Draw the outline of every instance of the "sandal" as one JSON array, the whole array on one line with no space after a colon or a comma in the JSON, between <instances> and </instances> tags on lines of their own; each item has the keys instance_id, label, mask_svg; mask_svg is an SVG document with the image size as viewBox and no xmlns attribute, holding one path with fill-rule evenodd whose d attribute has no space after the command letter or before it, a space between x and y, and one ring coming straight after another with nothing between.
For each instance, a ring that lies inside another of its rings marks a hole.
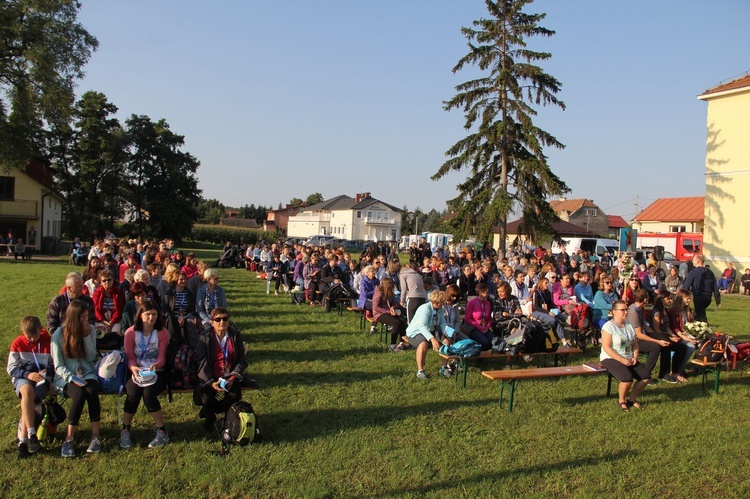
<instances>
[{"instance_id":1,"label":"sandal","mask_svg":"<svg viewBox=\"0 0 750 499\"><path fill-rule=\"evenodd\" d=\"M627 403L628 406L640 410L642 407L640 403L636 401L632 401L628 400Z\"/></svg>"},{"instance_id":2,"label":"sandal","mask_svg":"<svg viewBox=\"0 0 750 499\"><path fill-rule=\"evenodd\" d=\"M628 402L621 402L620 401L619 406L623 412L629 412L630 410L630 406Z\"/></svg>"}]
</instances>

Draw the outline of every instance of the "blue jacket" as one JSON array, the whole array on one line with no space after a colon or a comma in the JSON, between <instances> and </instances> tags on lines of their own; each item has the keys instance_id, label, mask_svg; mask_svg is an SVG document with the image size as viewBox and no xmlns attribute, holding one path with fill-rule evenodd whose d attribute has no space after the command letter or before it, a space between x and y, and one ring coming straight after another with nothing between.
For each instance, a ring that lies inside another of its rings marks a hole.
<instances>
[{"instance_id":1,"label":"blue jacket","mask_svg":"<svg viewBox=\"0 0 750 499\"><path fill-rule=\"evenodd\" d=\"M358 299L357 304L359 308L364 308L365 303L367 299L372 299L375 289L379 284L379 280L376 278L370 279L365 275L363 275L360 285L360 294Z\"/></svg>"},{"instance_id":2,"label":"blue jacket","mask_svg":"<svg viewBox=\"0 0 750 499\"><path fill-rule=\"evenodd\" d=\"M211 310L217 307L228 308L225 291L222 286L216 286L215 290L215 301L214 306L209 308L208 303L210 301L208 295L207 284L203 284L198 290L196 301L196 308L199 316L204 324L211 322L210 315Z\"/></svg>"},{"instance_id":3,"label":"blue jacket","mask_svg":"<svg viewBox=\"0 0 750 499\"><path fill-rule=\"evenodd\" d=\"M429 341L435 336L430 331L435 320L437 320L437 330L444 334L447 326L445 318L445 309L442 307L436 310L433 307L431 302L427 302L417 308L411 321L406 330L407 337L413 338L420 334Z\"/></svg>"},{"instance_id":4,"label":"blue jacket","mask_svg":"<svg viewBox=\"0 0 750 499\"><path fill-rule=\"evenodd\" d=\"M589 284L584 287L580 282L574 288L574 293L578 301L585 304L592 305L594 298L593 290Z\"/></svg>"},{"instance_id":5,"label":"blue jacket","mask_svg":"<svg viewBox=\"0 0 750 499\"><path fill-rule=\"evenodd\" d=\"M594 297L593 304L593 320L595 324L604 317L608 315L608 313L612 308L613 303L619 299L617 295L614 291L607 295L603 290L599 290Z\"/></svg>"}]
</instances>

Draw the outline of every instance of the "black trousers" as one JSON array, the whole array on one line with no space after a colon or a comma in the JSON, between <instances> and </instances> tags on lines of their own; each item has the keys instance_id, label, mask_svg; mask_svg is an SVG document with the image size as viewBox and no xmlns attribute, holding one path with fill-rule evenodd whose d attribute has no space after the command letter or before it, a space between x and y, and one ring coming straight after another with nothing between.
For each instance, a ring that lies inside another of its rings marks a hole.
<instances>
[{"instance_id":1,"label":"black trousers","mask_svg":"<svg viewBox=\"0 0 750 499\"><path fill-rule=\"evenodd\" d=\"M707 315L706 314L706 310L711 303L711 296L702 296L694 295L693 299L693 303L695 311L694 318L695 321L706 322L708 323Z\"/></svg>"},{"instance_id":2,"label":"black trousers","mask_svg":"<svg viewBox=\"0 0 750 499\"><path fill-rule=\"evenodd\" d=\"M404 334L407 325L406 320L403 316L395 316L388 314L383 314L378 317L377 322L385 324L392 328L391 333L391 339L390 344L396 344Z\"/></svg>"},{"instance_id":3,"label":"black trousers","mask_svg":"<svg viewBox=\"0 0 750 499\"><path fill-rule=\"evenodd\" d=\"M658 343L650 341L639 339L638 344L640 352L648 354L645 365L650 377L650 374L653 370L656 364L659 359L662 352L662 347Z\"/></svg>"},{"instance_id":4,"label":"black trousers","mask_svg":"<svg viewBox=\"0 0 750 499\"><path fill-rule=\"evenodd\" d=\"M99 397L99 386L98 381L88 379L85 387L81 387L72 382L67 383L64 388L64 394L71 399L71 405L68 414L68 424L72 426L78 426L83 409L84 404L88 404L89 417L91 422L100 422L101 409Z\"/></svg>"},{"instance_id":5,"label":"black trousers","mask_svg":"<svg viewBox=\"0 0 750 499\"><path fill-rule=\"evenodd\" d=\"M241 380L235 379L229 392L222 392L224 396L220 399L216 398L218 393L213 387L211 383L201 389L201 403L206 408L206 412L212 416L218 413L224 413L233 403L242 399L242 385Z\"/></svg>"},{"instance_id":6,"label":"black trousers","mask_svg":"<svg viewBox=\"0 0 750 499\"><path fill-rule=\"evenodd\" d=\"M157 412L161 410L161 406L157 396L166 388L167 383L166 372L160 370L157 374L157 381L152 385L145 387L140 387L133 382L132 376L126 381L125 390L127 395L123 406L125 413L134 414L137 410L139 404L142 399L149 413Z\"/></svg>"}]
</instances>

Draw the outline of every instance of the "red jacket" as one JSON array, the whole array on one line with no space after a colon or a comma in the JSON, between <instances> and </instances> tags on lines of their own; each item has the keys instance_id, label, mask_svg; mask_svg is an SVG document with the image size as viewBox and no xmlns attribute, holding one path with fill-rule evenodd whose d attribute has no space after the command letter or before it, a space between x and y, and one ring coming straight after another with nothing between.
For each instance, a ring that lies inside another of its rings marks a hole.
<instances>
[{"instance_id":1,"label":"red jacket","mask_svg":"<svg viewBox=\"0 0 750 499\"><path fill-rule=\"evenodd\" d=\"M120 322L125 304L125 298L123 293L119 287L113 285L109 291L113 304L113 309L109 322L113 324ZM103 286L99 286L94 293L92 298L94 302L95 317L97 322L102 322L106 320L105 312L106 314L105 300L106 292Z\"/></svg>"}]
</instances>

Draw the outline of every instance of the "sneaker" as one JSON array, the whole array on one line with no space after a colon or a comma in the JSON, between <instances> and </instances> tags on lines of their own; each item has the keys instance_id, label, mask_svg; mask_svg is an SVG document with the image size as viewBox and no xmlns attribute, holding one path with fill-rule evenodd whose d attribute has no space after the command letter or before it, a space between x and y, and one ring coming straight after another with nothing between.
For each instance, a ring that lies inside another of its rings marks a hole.
<instances>
[{"instance_id":1,"label":"sneaker","mask_svg":"<svg viewBox=\"0 0 750 499\"><path fill-rule=\"evenodd\" d=\"M34 453L40 450L42 447L40 443L36 434L29 436L28 447L29 454L30 453Z\"/></svg>"},{"instance_id":2,"label":"sneaker","mask_svg":"<svg viewBox=\"0 0 750 499\"><path fill-rule=\"evenodd\" d=\"M670 384L674 384L678 383L676 377L670 374L667 374L661 377L662 382L663 381Z\"/></svg>"},{"instance_id":3,"label":"sneaker","mask_svg":"<svg viewBox=\"0 0 750 499\"><path fill-rule=\"evenodd\" d=\"M274 294L275 296L279 296L279 294L278 290L275 290Z\"/></svg>"},{"instance_id":4,"label":"sneaker","mask_svg":"<svg viewBox=\"0 0 750 499\"><path fill-rule=\"evenodd\" d=\"M530 355L525 355L522 357L525 362L529 363L533 361L533 357Z\"/></svg>"},{"instance_id":5,"label":"sneaker","mask_svg":"<svg viewBox=\"0 0 750 499\"><path fill-rule=\"evenodd\" d=\"M100 439L96 436L92 436L91 441L89 446L88 447L86 452L90 454L100 453L102 447Z\"/></svg>"},{"instance_id":6,"label":"sneaker","mask_svg":"<svg viewBox=\"0 0 750 499\"><path fill-rule=\"evenodd\" d=\"M18 459L24 459L30 456L31 454L29 451L28 444L25 442L21 443L19 443L18 448Z\"/></svg>"},{"instance_id":7,"label":"sneaker","mask_svg":"<svg viewBox=\"0 0 750 499\"><path fill-rule=\"evenodd\" d=\"M649 378L651 379L647 380L647 385L652 386L658 384L658 379L654 378Z\"/></svg>"},{"instance_id":8,"label":"sneaker","mask_svg":"<svg viewBox=\"0 0 750 499\"><path fill-rule=\"evenodd\" d=\"M123 449L128 449L132 447L133 443L131 437L130 431L124 428L121 432L120 447Z\"/></svg>"},{"instance_id":9,"label":"sneaker","mask_svg":"<svg viewBox=\"0 0 750 499\"><path fill-rule=\"evenodd\" d=\"M315 302L313 301L310 302L310 307L315 307Z\"/></svg>"},{"instance_id":10,"label":"sneaker","mask_svg":"<svg viewBox=\"0 0 750 499\"><path fill-rule=\"evenodd\" d=\"M377 333L377 329L375 325L372 325L370 329L370 333L372 334L376 334Z\"/></svg>"},{"instance_id":11,"label":"sneaker","mask_svg":"<svg viewBox=\"0 0 750 499\"><path fill-rule=\"evenodd\" d=\"M167 434L165 430L156 430L156 434L153 440L148 444L148 448L160 448L170 441Z\"/></svg>"},{"instance_id":12,"label":"sneaker","mask_svg":"<svg viewBox=\"0 0 750 499\"><path fill-rule=\"evenodd\" d=\"M394 353L401 352L403 351L403 347L400 345L389 345L389 350Z\"/></svg>"},{"instance_id":13,"label":"sneaker","mask_svg":"<svg viewBox=\"0 0 750 499\"><path fill-rule=\"evenodd\" d=\"M61 456L65 458L71 458L75 457L75 445L73 439L66 439L63 443L61 450Z\"/></svg>"},{"instance_id":14,"label":"sneaker","mask_svg":"<svg viewBox=\"0 0 750 499\"><path fill-rule=\"evenodd\" d=\"M445 377L450 378L453 374L451 370L445 366L446 367L441 367L439 371L441 375L442 375Z\"/></svg>"},{"instance_id":15,"label":"sneaker","mask_svg":"<svg viewBox=\"0 0 750 499\"><path fill-rule=\"evenodd\" d=\"M422 370L421 370L417 372L416 377L422 380L428 380L429 378L429 376Z\"/></svg>"}]
</instances>

